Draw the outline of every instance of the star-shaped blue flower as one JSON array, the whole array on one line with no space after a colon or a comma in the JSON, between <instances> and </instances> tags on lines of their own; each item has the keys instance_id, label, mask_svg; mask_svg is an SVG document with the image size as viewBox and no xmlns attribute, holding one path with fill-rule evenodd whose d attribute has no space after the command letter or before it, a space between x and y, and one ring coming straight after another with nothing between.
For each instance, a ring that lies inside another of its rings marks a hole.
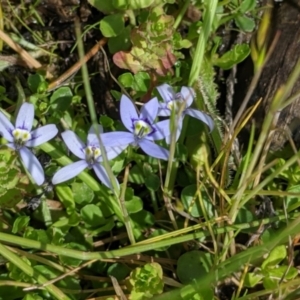
<instances>
[{"instance_id":1,"label":"star-shaped blue flower","mask_svg":"<svg viewBox=\"0 0 300 300\"><path fill-rule=\"evenodd\" d=\"M176 136L176 141L179 137L181 132L183 119L184 119L185 115L189 115L200 120L208 126L211 131L212 131L214 127L214 123L211 117L205 113L195 109L191 108L190 107L195 97L195 93L193 89L189 87L182 87L180 93L176 93L170 85L166 84L163 84L159 86L158 85L157 89L161 96L164 102L159 102L159 107L158 116L170 116L173 108L177 112L182 112L178 120ZM166 140L169 144L170 140L170 136Z\"/></svg>"},{"instance_id":2,"label":"star-shaped blue flower","mask_svg":"<svg viewBox=\"0 0 300 300\"><path fill-rule=\"evenodd\" d=\"M166 136L170 135L169 124L169 120L167 120L155 123L158 111L158 102L157 98L153 98L142 107L139 115L131 100L126 95L122 95L120 103L120 113L122 122L129 132L112 132L103 134L102 138L104 144L111 147L118 146L130 145L138 146L148 155L155 158L167 160L169 156L169 151L153 142L156 140L160 140L166 138Z\"/></svg>"},{"instance_id":3,"label":"star-shaped blue flower","mask_svg":"<svg viewBox=\"0 0 300 300\"><path fill-rule=\"evenodd\" d=\"M7 146L17 151L18 152L25 167L29 172L37 185L43 185L45 178L43 169L39 161L27 147L36 147L52 139L57 134L58 130L54 124L48 124L31 131L34 119L34 108L33 104L27 103L23 103L20 108L14 126L2 112L0 112L0 134L8 141Z\"/></svg>"},{"instance_id":4,"label":"star-shaped blue flower","mask_svg":"<svg viewBox=\"0 0 300 300\"><path fill-rule=\"evenodd\" d=\"M86 146L77 135L72 131L68 130L62 133L62 137L69 150L76 156L81 159L80 160L64 167L55 173L52 179L52 183L55 185L66 181L76 176L80 173L86 168L93 169L100 181L108 187L112 189L112 185L110 181L109 177L104 167L101 163L103 160L101 153L99 142L99 139L95 131L93 125L88 132L87 141ZM106 147L103 142L106 152L107 158L110 160L114 158L120 154L127 146L119 147ZM98 125L98 132L102 134L103 130L101 125ZM116 181L116 182L118 186L118 182Z\"/></svg>"}]
</instances>

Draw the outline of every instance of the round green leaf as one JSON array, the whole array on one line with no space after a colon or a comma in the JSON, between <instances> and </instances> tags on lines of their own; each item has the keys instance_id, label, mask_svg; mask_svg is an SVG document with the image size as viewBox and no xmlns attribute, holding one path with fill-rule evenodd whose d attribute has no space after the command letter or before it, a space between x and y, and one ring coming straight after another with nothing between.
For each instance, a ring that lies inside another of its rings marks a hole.
<instances>
[{"instance_id":1,"label":"round green leaf","mask_svg":"<svg viewBox=\"0 0 300 300\"><path fill-rule=\"evenodd\" d=\"M99 207L93 204L88 204L81 209L81 215L83 220L88 227L95 227L100 226L105 224L106 220L104 217L102 212Z\"/></svg>"},{"instance_id":2,"label":"round green leaf","mask_svg":"<svg viewBox=\"0 0 300 300\"><path fill-rule=\"evenodd\" d=\"M74 196L74 200L77 204L84 205L91 203L94 197L94 193L92 189L87 185L83 182L81 183L77 183L75 182L71 184L72 190Z\"/></svg>"},{"instance_id":3,"label":"round green leaf","mask_svg":"<svg viewBox=\"0 0 300 300\"><path fill-rule=\"evenodd\" d=\"M120 83L126 88L132 87L134 81L134 77L133 77L132 73L127 72L122 74L118 77L119 84Z\"/></svg>"},{"instance_id":4,"label":"round green leaf","mask_svg":"<svg viewBox=\"0 0 300 300\"><path fill-rule=\"evenodd\" d=\"M134 197L134 198L128 201L125 201L125 205L128 212L130 214L136 213L142 210L143 208L143 203L141 199L137 197Z\"/></svg>"},{"instance_id":5,"label":"round green leaf","mask_svg":"<svg viewBox=\"0 0 300 300\"><path fill-rule=\"evenodd\" d=\"M209 273L209 272L212 267L212 259L211 254L202 251L194 250L183 254L179 259L177 263L177 274L181 282L184 284L190 283L192 280L200 278L204 276Z\"/></svg>"},{"instance_id":6,"label":"round green leaf","mask_svg":"<svg viewBox=\"0 0 300 300\"><path fill-rule=\"evenodd\" d=\"M118 281L123 280L129 275L131 269L125 265L121 263L114 263L109 267L107 271L107 275L115 277Z\"/></svg>"},{"instance_id":7,"label":"round green leaf","mask_svg":"<svg viewBox=\"0 0 300 300\"><path fill-rule=\"evenodd\" d=\"M194 184L186 187L182 190L181 195L181 200L184 207L186 211L191 213L190 214L194 217L199 217L203 216L203 212L200 205L199 201L201 201L197 195L197 186ZM204 207L208 216L211 217L213 216L213 207L211 203L205 190L201 190L201 195Z\"/></svg>"},{"instance_id":8,"label":"round green leaf","mask_svg":"<svg viewBox=\"0 0 300 300\"><path fill-rule=\"evenodd\" d=\"M124 29L124 24L123 15L121 14L114 14L104 17L100 22L100 29L102 33L105 37L115 37L121 33Z\"/></svg>"},{"instance_id":9,"label":"round green leaf","mask_svg":"<svg viewBox=\"0 0 300 300\"><path fill-rule=\"evenodd\" d=\"M60 113L70 108L70 105L72 101L73 95L73 94L70 88L68 87L62 87L58 89L57 89L52 95L50 99L50 105L53 111L56 112L60 112Z\"/></svg>"},{"instance_id":10,"label":"round green leaf","mask_svg":"<svg viewBox=\"0 0 300 300\"><path fill-rule=\"evenodd\" d=\"M155 174L151 173L153 174L149 174L151 175L145 177L145 184L147 188L151 191L157 191L160 187L160 181L159 177Z\"/></svg>"}]
</instances>

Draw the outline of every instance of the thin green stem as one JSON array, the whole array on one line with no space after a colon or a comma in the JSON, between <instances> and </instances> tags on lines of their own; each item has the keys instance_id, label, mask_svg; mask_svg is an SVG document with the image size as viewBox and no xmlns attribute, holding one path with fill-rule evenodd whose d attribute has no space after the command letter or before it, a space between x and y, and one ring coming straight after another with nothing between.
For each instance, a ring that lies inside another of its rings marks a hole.
<instances>
[{"instance_id":1,"label":"thin green stem","mask_svg":"<svg viewBox=\"0 0 300 300\"><path fill-rule=\"evenodd\" d=\"M97 252L85 252L44 243L10 234L0 232L0 242L7 243L29 248L37 249L50 252L57 254L82 260L90 260L99 259L99 260L125 256L143 252L157 249L163 247L178 244L205 237L211 234L206 230L207 222L202 223L204 224L200 224L165 234L121 249L109 251ZM224 226L222 228L215 226L211 228L216 234L220 234L234 231L238 231L259 226L262 224L268 224L282 220L286 220L286 215L284 214L273 217L241 224ZM300 213L293 213L289 215L289 219L293 219L300 216ZM211 220L210 223L214 223Z\"/></svg>"},{"instance_id":2,"label":"thin green stem","mask_svg":"<svg viewBox=\"0 0 300 300\"><path fill-rule=\"evenodd\" d=\"M181 7L174 23L173 28L176 29L177 29L185 14L189 6L190 2L190 0L186 0Z\"/></svg>"},{"instance_id":3,"label":"thin green stem","mask_svg":"<svg viewBox=\"0 0 300 300\"><path fill-rule=\"evenodd\" d=\"M0 254L9 261L20 269L29 276L35 279L39 284L43 284L49 281L48 279L41 275L38 271L34 269L23 260L22 260L20 256L17 255L8 249L3 245L0 242ZM65 295L62 291L52 284L48 284L50 285L45 286L45 289L55 298L59 300L70 300L70 298Z\"/></svg>"}]
</instances>

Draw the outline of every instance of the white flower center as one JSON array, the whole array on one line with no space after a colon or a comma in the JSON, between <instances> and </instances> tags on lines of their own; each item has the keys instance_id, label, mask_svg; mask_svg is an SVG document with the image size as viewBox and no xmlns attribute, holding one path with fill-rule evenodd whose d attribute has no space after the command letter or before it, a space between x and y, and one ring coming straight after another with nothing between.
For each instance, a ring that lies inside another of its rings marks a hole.
<instances>
[{"instance_id":1,"label":"white flower center","mask_svg":"<svg viewBox=\"0 0 300 300\"><path fill-rule=\"evenodd\" d=\"M28 130L16 128L16 129L13 130L12 134L14 138L15 145L18 147L22 147L27 141L31 139L31 134Z\"/></svg>"},{"instance_id":2,"label":"white flower center","mask_svg":"<svg viewBox=\"0 0 300 300\"><path fill-rule=\"evenodd\" d=\"M186 104L183 98L182 97L181 93L177 93L175 96L175 99L172 100L167 103L167 108L172 111L174 109L177 114L181 109L181 111L185 109L186 108Z\"/></svg>"},{"instance_id":3,"label":"white flower center","mask_svg":"<svg viewBox=\"0 0 300 300\"><path fill-rule=\"evenodd\" d=\"M94 164L98 159L101 155L101 151L100 148L93 146L88 146L85 148L85 152L86 160L89 164Z\"/></svg>"},{"instance_id":4,"label":"white flower center","mask_svg":"<svg viewBox=\"0 0 300 300\"><path fill-rule=\"evenodd\" d=\"M153 131L152 127L146 122L142 120L138 120L134 122L134 133L136 137L141 138L145 137Z\"/></svg>"}]
</instances>

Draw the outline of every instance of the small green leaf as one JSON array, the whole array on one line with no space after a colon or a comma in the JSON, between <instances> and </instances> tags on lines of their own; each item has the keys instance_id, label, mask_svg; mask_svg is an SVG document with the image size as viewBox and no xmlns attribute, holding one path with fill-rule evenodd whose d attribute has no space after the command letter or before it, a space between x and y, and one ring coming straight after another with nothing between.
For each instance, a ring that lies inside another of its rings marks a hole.
<instances>
[{"instance_id":1,"label":"small green leaf","mask_svg":"<svg viewBox=\"0 0 300 300\"><path fill-rule=\"evenodd\" d=\"M33 93L37 93L40 85L45 81L45 78L39 74L35 73L37 74L29 75L27 82L29 87L32 92Z\"/></svg>"},{"instance_id":2,"label":"small green leaf","mask_svg":"<svg viewBox=\"0 0 300 300\"><path fill-rule=\"evenodd\" d=\"M29 223L30 219L30 217L28 216L19 216L14 222L12 230L12 233L16 234L16 233L20 232L26 228Z\"/></svg>"},{"instance_id":3,"label":"small green leaf","mask_svg":"<svg viewBox=\"0 0 300 300\"><path fill-rule=\"evenodd\" d=\"M129 200L130 201L125 201L125 205L127 210L129 214L133 214L138 212L142 210L143 208L143 203L141 199L135 196L134 195L133 199Z\"/></svg>"},{"instance_id":4,"label":"small green leaf","mask_svg":"<svg viewBox=\"0 0 300 300\"><path fill-rule=\"evenodd\" d=\"M132 87L134 81L134 77L133 77L132 73L127 72L122 74L118 77L119 84L120 82L125 88L129 88Z\"/></svg>"},{"instance_id":5,"label":"small green leaf","mask_svg":"<svg viewBox=\"0 0 300 300\"><path fill-rule=\"evenodd\" d=\"M250 53L250 48L248 44L238 44L240 45L235 45L234 48L227 52L222 56L215 61L214 64L220 67L225 70L231 69L233 66L243 61Z\"/></svg>"},{"instance_id":6,"label":"small green leaf","mask_svg":"<svg viewBox=\"0 0 300 300\"><path fill-rule=\"evenodd\" d=\"M58 89L57 89L52 95L50 99L50 105L51 109L55 112L59 111L61 113L70 108L70 104L71 104L73 98L73 94L70 88L68 87L62 87Z\"/></svg>"},{"instance_id":7,"label":"small green leaf","mask_svg":"<svg viewBox=\"0 0 300 300\"><path fill-rule=\"evenodd\" d=\"M210 253L197 250L192 250L194 251L187 252L180 256L177 263L177 274L180 280L184 284L191 283L194 279L198 279L205 276L210 272L213 265L212 261L212 257Z\"/></svg>"},{"instance_id":8,"label":"small green leaf","mask_svg":"<svg viewBox=\"0 0 300 300\"><path fill-rule=\"evenodd\" d=\"M112 13L115 9L114 5L113 5L112 1L94 0L88 0L88 1L92 7L93 6L100 11L107 14L110 13Z\"/></svg>"},{"instance_id":9,"label":"small green leaf","mask_svg":"<svg viewBox=\"0 0 300 300\"><path fill-rule=\"evenodd\" d=\"M81 205L85 205L91 203L94 197L94 193L92 189L87 185L83 182L79 183L75 182L71 184L72 190L74 196L74 200L77 204Z\"/></svg>"},{"instance_id":10,"label":"small green leaf","mask_svg":"<svg viewBox=\"0 0 300 300\"><path fill-rule=\"evenodd\" d=\"M81 209L80 213L82 217L83 220L88 227L95 227L103 225L106 223L106 220L100 208L97 206L93 204L88 204Z\"/></svg>"},{"instance_id":11,"label":"small green leaf","mask_svg":"<svg viewBox=\"0 0 300 300\"><path fill-rule=\"evenodd\" d=\"M127 26L120 34L115 37L111 37L108 41L108 45L109 51L112 55L113 54L119 51L126 51L130 50L131 45L132 45L130 37L131 30L131 26Z\"/></svg>"},{"instance_id":12,"label":"small green leaf","mask_svg":"<svg viewBox=\"0 0 300 300\"><path fill-rule=\"evenodd\" d=\"M142 170L136 165L134 165L131 169L130 171L129 178L128 177L129 182L139 184L143 184L145 179Z\"/></svg>"},{"instance_id":13,"label":"small green leaf","mask_svg":"<svg viewBox=\"0 0 300 300\"><path fill-rule=\"evenodd\" d=\"M261 274L257 274L250 272L251 273L247 273L245 277L244 282L245 287L249 287L252 288L256 286L262 279L264 276Z\"/></svg>"},{"instance_id":14,"label":"small green leaf","mask_svg":"<svg viewBox=\"0 0 300 300\"><path fill-rule=\"evenodd\" d=\"M115 37L119 35L124 29L124 22L123 15L121 14L112 14L114 15L105 16L100 22L100 29L104 37Z\"/></svg>"},{"instance_id":15,"label":"small green leaf","mask_svg":"<svg viewBox=\"0 0 300 300\"><path fill-rule=\"evenodd\" d=\"M111 128L114 124L113 118L112 120L110 117L109 117L105 115L101 115L100 118L99 123L105 128Z\"/></svg>"},{"instance_id":16,"label":"small green leaf","mask_svg":"<svg viewBox=\"0 0 300 300\"><path fill-rule=\"evenodd\" d=\"M155 0L127 0L128 7L126 8L135 10L138 9L146 8L150 6L151 6L154 1ZM115 6L117 6L117 4L115 4L121 1L119 0L113 0ZM121 0L122 3L125 0Z\"/></svg>"},{"instance_id":17,"label":"small green leaf","mask_svg":"<svg viewBox=\"0 0 300 300\"><path fill-rule=\"evenodd\" d=\"M109 267L107 271L107 275L115 277L118 281L123 280L127 277L130 272L131 269L126 265L121 263L115 263L110 266Z\"/></svg>"},{"instance_id":18,"label":"small green leaf","mask_svg":"<svg viewBox=\"0 0 300 300\"><path fill-rule=\"evenodd\" d=\"M276 247L270 252L270 253L267 258L262 264L261 268L264 269L277 266L277 265L287 257L287 252L286 247L285 245L281 245Z\"/></svg>"},{"instance_id":19,"label":"small green leaf","mask_svg":"<svg viewBox=\"0 0 300 300\"><path fill-rule=\"evenodd\" d=\"M194 184L192 185L187 186L182 190L181 195L181 200L184 207L186 211L191 213L190 214L194 217L199 217L203 216L203 212L199 201L203 201L203 204L205 209L208 216L208 217L212 217L213 215L213 207L207 194L205 190L203 190L200 192L202 199L202 200L198 197L197 192L197 186Z\"/></svg>"},{"instance_id":20,"label":"small green leaf","mask_svg":"<svg viewBox=\"0 0 300 300\"><path fill-rule=\"evenodd\" d=\"M251 32L253 31L255 27L255 23L253 19L248 17L244 15L239 15L235 17L235 22L238 28L240 28L242 31Z\"/></svg>"},{"instance_id":21,"label":"small green leaf","mask_svg":"<svg viewBox=\"0 0 300 300\"><path fill-rule=\"evenodd\" d=\"M145 184L148 189L155 192L156 190L157 192L160 187L160 180L158 176L158 175L152 173L145 177Z\"/></svg>"}]
</instances>

